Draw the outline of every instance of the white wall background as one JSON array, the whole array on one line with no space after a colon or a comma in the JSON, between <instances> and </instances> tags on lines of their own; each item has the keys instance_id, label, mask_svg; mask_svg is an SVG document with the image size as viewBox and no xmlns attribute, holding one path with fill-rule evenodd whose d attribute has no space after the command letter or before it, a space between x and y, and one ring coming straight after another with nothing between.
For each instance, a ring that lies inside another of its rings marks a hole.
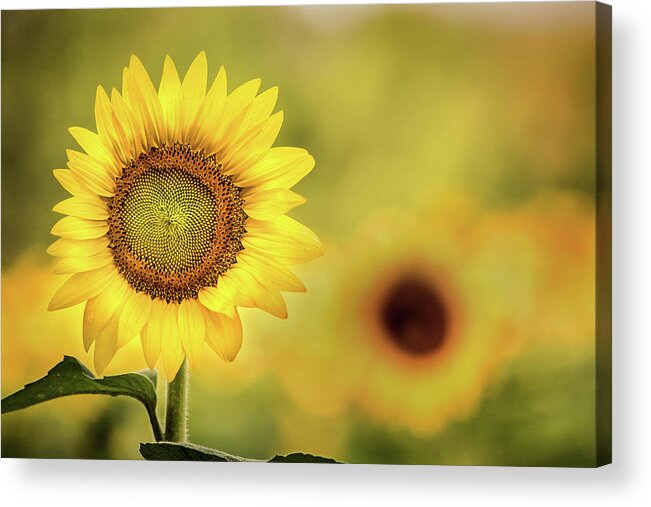
<instances>
[{"instance_id":1,"label":"white wall background","mask_svg":"<svg viewBox=\"0 0 651 507\"><path fill-rule=\"evenodd\" d=\"M599 470L429 467L224 464L11 460L0 460L0 504L5 505L62 505L74 502L96 506L146 504L192 507L202 505L344 505L403 506L417 504L449 506L574 506L651 505L651 334L648 323L651 312L651 276L651 107L651 3L647 0L610 0L613 7L613 100L614 194L613 198L614 402L614 464ZM0 1L2 9L107 6L180 6L180 0L120 1ZM193 1L189 5L308 3L294 0L268 1Z\"/></svg>"}]
</instances>

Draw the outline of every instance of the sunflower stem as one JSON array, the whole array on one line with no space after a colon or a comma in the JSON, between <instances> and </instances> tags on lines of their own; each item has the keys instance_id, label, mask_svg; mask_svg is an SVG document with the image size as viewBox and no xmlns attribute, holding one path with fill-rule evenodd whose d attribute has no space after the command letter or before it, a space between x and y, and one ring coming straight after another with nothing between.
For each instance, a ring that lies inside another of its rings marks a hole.
<instances>
[{"instance_id":1,"label":"sunflower stem","mask_svg":"<svg viewBox=\"0 0 651 507\"><path fill-rule=\"evenodd\" d=\"M189 372L186 358L183 362L175 378L168 384L167 393L167 405L165 435L165 441L174 442L183 442L187 440L188 399L188 384Z\"/></svg>"}]
</instances>

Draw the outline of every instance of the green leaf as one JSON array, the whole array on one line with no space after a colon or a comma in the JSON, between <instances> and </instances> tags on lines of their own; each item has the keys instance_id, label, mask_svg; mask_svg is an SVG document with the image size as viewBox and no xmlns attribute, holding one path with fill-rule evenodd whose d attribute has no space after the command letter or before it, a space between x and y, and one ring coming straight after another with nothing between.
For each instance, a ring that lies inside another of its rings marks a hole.
<instances>
[{"instance_id":1,"label":"green leaf","mask_svg":"<svg viewBox=\"0 0 651 507\"><path fill-rule=\"evenodd\" d=\"M225 462L263 462L308 463L339 463L333 459L301 453L294 453L284 456L276 456L269 460L258 460L239 457L218 450L189 443L161 442L154 443L140 443L140 453L146 460L169 461L202 461Z\"/></svg>"},{"instance_id":2,"label":"green leaf","mask_svg":"<svg viewBox=\"0 0 651 507\"><path fill-rule=\"evenodd\" d=\"M325 457L302 453L297 452L282 456L283 455L277 455L273 458L269 460L269 462L290 463L341 463L333 459Z\"/></svg>"},{"instance_id":3,"label":"green leaf","mask_svg":"<svg viewBox=\"0 0 651 507\"><path fill-rule=\"evenodd\" d=\"M115 396L126 396L136 399L144 405L150 419L156 440L161 440L160 427L155 413L157 401L154 378L138 373L131 373L101 378L94 377L90 370L74 357L64 356L63 360L49 371L47 375L41 379L27 385L21 390L3 399L1 405L1 410L3 414L18 410L61 397L79 394L95 394Z\"/></svg>"},{"instance_id":4,"label":"green leaf","mask_svg":"<svg viewBox=\"0 0 651 507\"><path fill-rule=\"evenodd\" d=\"M157 461L201 461L232 462L255 461L228 454L218 450L189 443L160 442L154 443L140 443L140 453L146 460Z\"/></svg>"}]
</instances>

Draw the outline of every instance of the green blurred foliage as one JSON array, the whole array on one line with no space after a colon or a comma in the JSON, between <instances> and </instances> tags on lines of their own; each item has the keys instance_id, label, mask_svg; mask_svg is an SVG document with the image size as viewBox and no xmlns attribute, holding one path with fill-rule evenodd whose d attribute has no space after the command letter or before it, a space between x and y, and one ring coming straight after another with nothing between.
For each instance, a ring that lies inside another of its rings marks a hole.
<instances>
[{"instance_id":1,"label":"green blurred foliage","mask_svg":"<svg viewBox=\"0 0 651 507\"><path fill-rule=\"evenodd\" d=\"M66 195L50 174L53 168L66 167L66 148L76 148L66 128L76 125L94 129L93 107L96 86L121 87L121 70L133 53L139 56L157 83L166 53L171 55L182 73L200 50L207 52L211 76L224 64L231 89L249 79L261 76L264 89L278 84L286 121L276 145L304 146L316 157L317 169L295 188L310 201L293 214L330 242L347 241L366 217L386 207L409 211L460 188L488 209L508 209L542 192L567 190L594 195L594 42L589 8L570 4L530 8L515 4L470 10L445 6L383 6L22 11L2 12L2 268L8 271L26 250L43 257L57 216L49 210ZM338 459L354 462L559 465L576 466L593 464L594 406L594 360L591 349L579 357L564 361L562 351L525 353L507 367L477 411L468 420L452 423L438 435L421 439L371 420L356 411L344 413L336 424ZM109 399L94 403L92 413L80 419L67 401L57 401L3 418L2 446L3 456L110 458L137 458L137 442L150 439L145 414L134 401ZM285 434L306 418L271 374L233 392L221 391L204 379L192 384L190 432L194 442L259 459L298 449L302 437ZM322 423L311 421L329 439Z\"/></svg>"},{"instance_id":2,"label":"green blurred foliage","mask_svg":"<svg viewBox=\"0 0 651 507\"><path fill-rule=\"evenodd\" d=\"M443 463L453 465L477 465L589 467L595 465L594 429L595 387L591 379L594 374L594 357L569 357L537 347L503 369L501 381L495 384L470 419L449 424L445 430L430 438L415 438L405 431L394 430L369 422L359 415L351 434L346 461L353 463L382 463L391 462L420 464Z\"/></svg>"}]
</instances>

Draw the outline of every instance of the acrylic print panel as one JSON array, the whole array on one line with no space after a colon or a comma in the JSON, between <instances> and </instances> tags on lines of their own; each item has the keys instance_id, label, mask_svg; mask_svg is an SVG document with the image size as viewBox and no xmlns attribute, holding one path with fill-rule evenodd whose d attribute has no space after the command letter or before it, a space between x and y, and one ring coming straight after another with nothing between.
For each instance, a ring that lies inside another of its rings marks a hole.
<instances>
[{"instance_id":1,"label":"acrylic print panel","mask_svg":"<svg viewBox=\"0 0 651 507\"><path fill-rule=\"evenodd\" d=\"M321 462L592 467L610 462L610 7L590 2L35 11L2 12L2 451L4 457L114 459L317 461Z\"/></svg>"}]
</instances>

